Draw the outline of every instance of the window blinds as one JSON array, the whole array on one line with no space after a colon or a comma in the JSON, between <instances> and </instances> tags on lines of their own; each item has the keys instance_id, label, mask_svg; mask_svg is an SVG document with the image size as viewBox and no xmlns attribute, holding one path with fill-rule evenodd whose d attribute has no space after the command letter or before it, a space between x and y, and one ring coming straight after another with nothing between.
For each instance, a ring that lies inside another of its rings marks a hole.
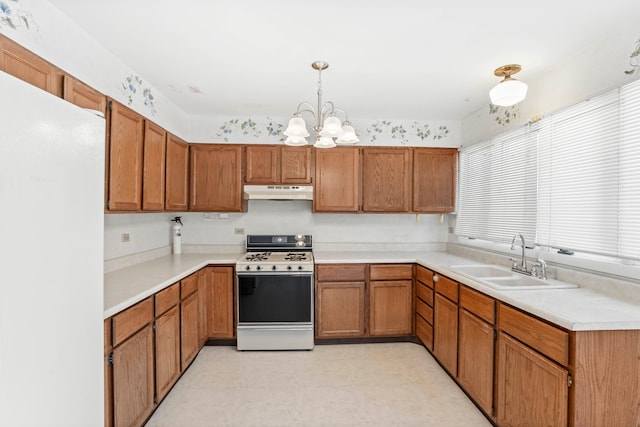
<instances>
[{"instance_id":1,"label":"window blinds","mask_svg":"<svg viewBox=\"0 0 640 427\"><path fill-rule=\"evenodd\" d=\"M640 260L640 80L560 111L536 123L494 138L489 143L474 145L461 151L458 213L455 234L498 242L510 241L514 233L523 233L526 239L542 245L636 260Z\"/></svg>"},{"instance_id":2,"label":"window blinds","mask_svg":"<svg viewBox=\"0 0 640 427\"><path fill-rule=\"evenodd\" d=\"M536 198L536 147L537 131L527 127L497 137L488 143L476 145L462 151L460 155L460 180L456 234L498 242L510 242L514 234L522 233L527 241L533 243L535 236Z\"/></svg>"}]
</instances>

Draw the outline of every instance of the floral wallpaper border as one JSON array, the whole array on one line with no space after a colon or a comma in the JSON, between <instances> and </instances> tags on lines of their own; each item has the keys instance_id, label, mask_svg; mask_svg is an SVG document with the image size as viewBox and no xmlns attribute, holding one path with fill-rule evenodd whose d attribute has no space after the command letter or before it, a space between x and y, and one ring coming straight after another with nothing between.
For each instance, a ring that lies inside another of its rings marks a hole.
<instances>
[{"instance_id":1,"label":"floral wallpaper border","mask_svg":"<svg viewBox=\"0 0 640 427\"><path fill-rule=\"evenodd\" d=\"M27 31L37 27L36 26L31 13L23 9L19 0L0 0L0 26L6 26L14 30L18 30L24 25Z\"/></svg>"},{"instance_id":2,"label":"floral wallpaper border","mask_svg":"<svg viewBox=\"0 0 640 427\"><path fill-rule=\"evenodd\" d=\"M142 102L149 110L154 117L157 113L154 102L154 96L152 95L151 88L145 86L143 80L137 74L131 74L121 83L120 92L126 97L128 106L130 106L134 103L135 97L142 97Z\"/></svg>"},{"instance_id":3,"label":"floral wallpaper border","mask_svg":"<svg viewBox=\"0 0 640 427\"><path fill-rule=\"evenodd\" d=\"M624 71L625 74L632 75L637 72L640 76L640 38L636 43L635 48L629 56L629 63L631 67L630 69Z\"/></svg>"},{"instance_id":4,"label":"floral wallpaper border","mask_svg":"<svg viewBox=\"0 0 640 427\"><path fill-rule=\"evenodd\" d=\"M504 126L508 125L517 119L521 116L519 108L514 105L510 107L502 107L489 103L489 116L495 116L494 121L498 124Z\"/></svg>"},{"instance_id":5,"label":"floral wallpaper border","mask_svg":"<svg viewBox=\"0 0 640 427\"><path fill-rule=\"evenodd\" d=\"M415 122L408 126L405 124L396 123L386 120L379 120L372 123L366 128L364 132L359 132L356 128L356 134L362 139L365 133L370 143L374 143L380 138L385 135L402 144L406 144L413 140L418 140L422 142L430 139L434 141L444 139L448 137L450 132L447 126L439 126L433 129L430 124ZM250 118L243 120L239 118L231 119L223 122L215 136L227 142L236 135L240 135L258 138L265 136L277 138L279 142L283 142L286 138L283 133L285 128L284 124L280 123L269 117L266 117L266 122L262 125Z\"/></svg>"}]
</instances>

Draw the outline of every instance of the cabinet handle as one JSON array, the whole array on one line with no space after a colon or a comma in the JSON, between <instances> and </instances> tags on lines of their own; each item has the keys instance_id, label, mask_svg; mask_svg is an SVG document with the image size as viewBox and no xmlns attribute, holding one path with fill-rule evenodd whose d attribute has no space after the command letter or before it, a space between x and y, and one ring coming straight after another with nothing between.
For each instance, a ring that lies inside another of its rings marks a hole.
<instances>
[{"instance_id":1,"label":"cabinet handle","mask_svg":"<svg viewBox=\"0 0 640 427\"><path fill-rule=\"evenodd\" d=\"M439 276L436 274L434 274L433 277L433 282L435 283L439 281Z\"/></svg>"}]
</instances>

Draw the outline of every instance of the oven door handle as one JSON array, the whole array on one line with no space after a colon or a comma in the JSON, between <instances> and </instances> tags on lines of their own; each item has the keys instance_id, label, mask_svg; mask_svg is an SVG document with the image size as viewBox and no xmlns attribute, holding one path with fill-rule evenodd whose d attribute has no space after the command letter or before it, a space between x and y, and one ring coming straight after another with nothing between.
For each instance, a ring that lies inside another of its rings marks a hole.
<instances>
[{"instance_id":1,"label":"oven door handle","mask_svg":"<svg viewBox=\"0 0 640 427\"><path fill-rule=\"evenodd\" d=\"M279 271L273 272L269 271L261 272L249 272L237 271L236 275L240 277L252 277L275 276L284 276L288 277L295 276L312 276L314 272L310 271L301 271L303 272L297 271L285 272Z\"/></svg>"}]
</instances>

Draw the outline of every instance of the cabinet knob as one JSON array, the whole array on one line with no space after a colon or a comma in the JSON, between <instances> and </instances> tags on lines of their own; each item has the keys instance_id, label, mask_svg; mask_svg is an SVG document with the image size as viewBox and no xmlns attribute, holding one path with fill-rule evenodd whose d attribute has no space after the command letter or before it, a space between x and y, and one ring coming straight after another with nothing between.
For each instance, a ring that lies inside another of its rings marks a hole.
<instances>
[{"instance_id":1,"label":"cabinet knob","mask_svg":"<svg viewBox=\"0 0 640 427\"><path fill-rule=\"evenodd\" d=\"M434 283L439 281L439 276L436 274L434 274L433 277L433 281Z\"/></svg>"}]
</instances>

